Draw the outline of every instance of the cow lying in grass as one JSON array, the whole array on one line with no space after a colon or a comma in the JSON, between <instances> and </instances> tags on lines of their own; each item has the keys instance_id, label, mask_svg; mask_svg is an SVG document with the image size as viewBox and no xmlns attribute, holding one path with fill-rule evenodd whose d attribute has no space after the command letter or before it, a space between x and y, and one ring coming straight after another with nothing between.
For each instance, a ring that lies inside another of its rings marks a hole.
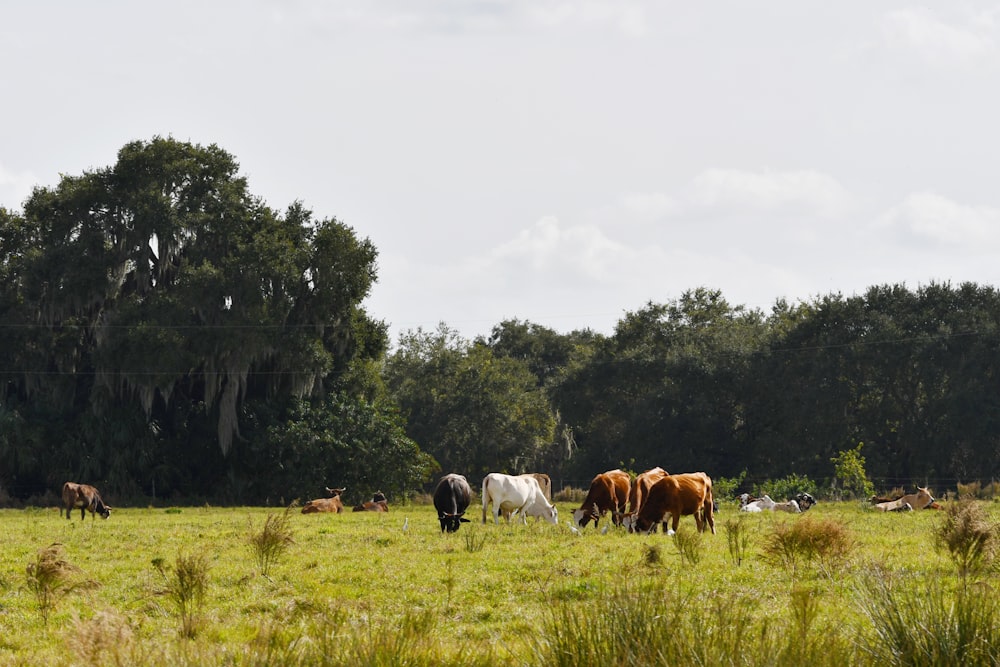
<instances>
[{"instance_id":1,"label":"cow lying in grass","mask_svg":"<svg viewBox=\"0 0 1000 667\"><path fill-rule=\"evenodd\" d=\"M747 502L741 504L740 511L752 513L764 511L782 511L792 513L799 513L801 510L797 501L793 499L780 503L775 502L766 493L762 498L751 500L747 499Z\"/></svg>"},{"instance_id":2,"label":"cow lying in grass","mask_svg":"<svg viewBox=\"0 0 1000 667\"><path fill-rule=\"evenodd\" d=\"M381 491L377 491L373 496L372 500L364 502L356 506L354 506L352 511L357 512L363 511L380 512L388 512L387 500L385 496Z\"/></svg>"},{"instance_id":3,"label":"cow lying in grass","mask_svg":"<svg viewBox=\"0 0 1000 667\"><path fill-rule=\"evenodd\" d=\"M312 513L342 513L344 509L340 496L347 488L336 488L332 489L326 486L326 490L331 496L327 498L316 499L308 501L302 508L301 513L305 514Z\"/></svg>"},{"instance_id":4,"label":"cow lying in grass","mask_svg":"<svg viewBox=\"0 0 1000 667\"><path fill-rule=\"evenodd\" d=\"M918 487L917 492L905 495L892 501L882 502L875 504L875 508L880 511L886 512L891 511L907 511L906 506L913 510L923 509L935 502L933 496L927 488L923 487Z\"/></svg>"}]
</instances>

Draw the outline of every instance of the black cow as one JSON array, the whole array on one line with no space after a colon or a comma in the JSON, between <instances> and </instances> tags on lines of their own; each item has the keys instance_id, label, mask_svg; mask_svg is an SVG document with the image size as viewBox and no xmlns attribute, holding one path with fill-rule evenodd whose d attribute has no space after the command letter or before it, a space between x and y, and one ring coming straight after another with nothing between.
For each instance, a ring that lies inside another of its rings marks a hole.
<instances>
[{"instance_id":1,"label":"black cow","mask_svg":"<svg viewBox=\"0 0 1000 667\"><path fill-rule=\"evenodd\" d=\"M466 478L462 475L451 473L441 478L434 491L433 498L434 506L437 511L442 531L455 532L460 528L460 523L470 521L462 517L470 504L472 492Z\"/></svg>"}]
</instances>

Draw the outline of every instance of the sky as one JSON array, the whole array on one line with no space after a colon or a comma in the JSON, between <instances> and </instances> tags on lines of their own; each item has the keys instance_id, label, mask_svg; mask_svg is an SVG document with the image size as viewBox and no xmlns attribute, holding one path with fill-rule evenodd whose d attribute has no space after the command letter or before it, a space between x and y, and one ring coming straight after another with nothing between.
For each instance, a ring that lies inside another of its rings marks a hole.
<instances>
[{"instance_id":1,"label":"sky","mask_svg":"<svg viewBox=\"0 0 1000 667\"><path fill-rule=\"evenodd\" d=\"M870 285L903 284L912 290L933 283L1000 285L1000 2L905 3L876 0L723 0L709 3L662 0L408 0L89 2L0 3L0 205L18 211L35 186L54 186L61 176L112 166L125 143L161 136L221 147L235 156L252 192L278 211L299 200L319 218L337 218L378 248L378 281L364 307L390 326L391 335L444 325L471 340L507 319L527 321L565 333L584 328L611 334L618 320L650 303L667 303L700 286L720 290L729 303L768 311L780 299L794 304L830 294L863 294Z\"/></svg>"}]
</instances>

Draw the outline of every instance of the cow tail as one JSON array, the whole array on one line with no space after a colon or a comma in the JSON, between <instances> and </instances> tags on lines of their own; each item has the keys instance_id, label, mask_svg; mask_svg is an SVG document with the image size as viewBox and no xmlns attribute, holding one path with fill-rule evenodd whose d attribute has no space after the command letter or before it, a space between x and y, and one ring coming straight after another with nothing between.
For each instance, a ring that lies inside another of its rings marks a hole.
<instances>
[{"instance_id":1,"label":"cow tail","mask_svg":"<svg viewBox=\"0 0 1000 667\"><path fill-rule=\"evenodd\" d=\"M488 491L489 479L489 475L483 479L482 494L482 523L485 524L486 522L487 505L489 504L489 495Z\"/></svg>"}]
</instances>

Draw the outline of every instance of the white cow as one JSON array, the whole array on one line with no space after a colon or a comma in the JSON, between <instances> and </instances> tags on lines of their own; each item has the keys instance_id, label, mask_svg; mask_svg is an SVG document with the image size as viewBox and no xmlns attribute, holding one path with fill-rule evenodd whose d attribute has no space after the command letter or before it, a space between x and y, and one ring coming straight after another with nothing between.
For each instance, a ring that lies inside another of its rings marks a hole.
<instances>
[{"instance_id":1,"label":"white cow","mask_svg":"<svg viewBox=\"0 0 1000 667\"><path fill-rule=\"evenodd\" d=\"M527 515L541 517L553 525L558 524L558 510L546 499L537 479L530 476L514 476L498 473L490 473L484 478L482 488L482 521L486 523L487 507L492 502L493 506L492 511L495 523L499 523L499 516L501 511L509 518L509 514L515 511L519 512L523 523L527 524Z\"/></svg>"},{"instance_id":2,"label":"white cow","mask_svg":"<svg viewBox=\"0 0 1000 667\"><path fill-rule=\"evenodd\" d=\"M776 503L768 494L752 501L748 501L748 495L744 493L741 497L741 504L740 511L753 513L764 511L782 511L792 513L800 513L801 509L797 501L793 499L780 503Z\"/></svg>"}]
</instances>

